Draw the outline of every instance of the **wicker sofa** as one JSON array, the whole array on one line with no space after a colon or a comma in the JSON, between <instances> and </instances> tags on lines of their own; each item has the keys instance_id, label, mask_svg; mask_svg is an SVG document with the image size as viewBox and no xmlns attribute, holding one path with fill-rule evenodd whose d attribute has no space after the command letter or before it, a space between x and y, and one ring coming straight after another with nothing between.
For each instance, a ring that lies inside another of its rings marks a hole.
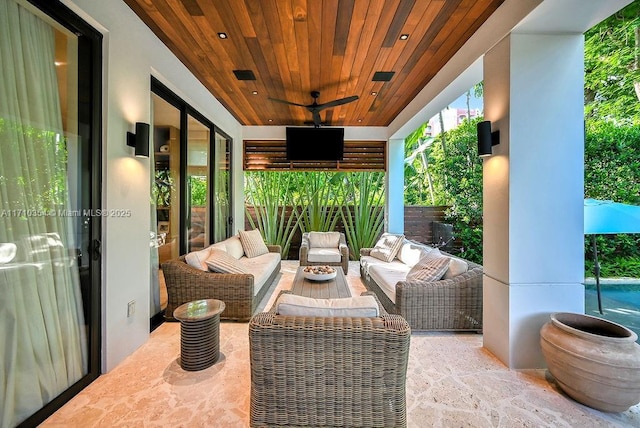
<instances>
[{"instance_id":1,"label":"wicker sofa","mask_svg":"<svg viewBox=\"0 0 640 428\"><path fill-rule=\"evenodd\" d=\"M256 310L258 306L281 269L280 245L267 245L269 253L252 258L240 257L238 261L252 273L242 274L236 274L218 273L200 270L188 264L184 256L170 260L162 264L162 268L166 284L168 299L167 307L165 311L165 320L174 321L173 312L177 307L187 302L200 299L217 299L225 302L225 309L219 318L225 320L248 321ZM224 248L225 242L235 241L239 237L235 236L214 245L212 247Z\"/></svg>"},{"instance_id":2,"label":"wicker sofa","mask_svg":"<svg viewBox=\"0 0 640 428\"><path fill-rule=\"evenodd\" d=\"M374 292L388 312L400 315L406 319L413 330L455 330L482 331L483 289L483 271L482 266L444 252L441 253L467 265L467 270L454 276L445 274L445 279L429 282L407 282L405 277L412 267L396 257L388 263L371 256L371 248L363 248L360 252L360 275L367 289ZM429 252L432 248L423 244L405 239L403 245L417 250L422 248Z\"/></svg>"},{"instance_id":3,"label":"wicker sofa","mask_svg":"<svg viewBox=\"0 0 640 428\"><path fill-rule=\"evenodd\" d=\"M269 312L256 314L249 323L251 377L250 426L312 426L335 427L351 426L370 427L406 427L406 374L411 333L409 325L402 317L388 314L380 305L380 317L366 318L294 316L277 315L275 303Z\"/></svg>"}]
</instances>

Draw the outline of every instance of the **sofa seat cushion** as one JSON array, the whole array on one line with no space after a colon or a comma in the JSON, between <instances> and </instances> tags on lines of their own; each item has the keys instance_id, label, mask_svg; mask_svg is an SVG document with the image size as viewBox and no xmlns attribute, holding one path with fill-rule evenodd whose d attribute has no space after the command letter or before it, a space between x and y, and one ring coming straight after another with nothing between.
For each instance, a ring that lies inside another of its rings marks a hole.
<instances>
[{"instance_id":1,"label":"sofa seat cushion","mask_svg":"<svg viewBox=\"0 0 640 428\"><path fill-rule=\"evenodd\" d=\"M308 250L307 260L310 262L319 262L324 263L341 262L341 256L340 252L337 248L333 248L313 247Z\"/></svg>"},{"instance_id":2,"label":"sofa seat cushion","mask_svg":"<svg viewBox=\"0 0 640 428\"><path fill-rule=\"evenodd\" d=\"M361 256L360 263L363 267L366 274L368 274L371 267L376 265L383 266L390 269L404 272L406 274L410 269L410 267L396 259L390 262L385 262L375 257L371 256Z\"/></svg>"},{"instance_id":3,"label":"sofa seat cushion","mask_svg":"<svg viewBox=\"0 0 640 428\"><path fill-rule=\"evenodd\" d=\"M394 262L390 263L383 263L370 265L368 271L369 275L391 301L395 304L396 298L395 290L397 282L405 280L410 268L406 265L400 262Z\"/></svg>"},{"instance_id":4,"label":"sofa seat cushion","mask_svg":"<svg viewBox=\"0 0 640 428\"><path fill-rule=\"evenodd\" d=\"M308 236L309 242L309 246L312 248L316 247L323 248L337 248L340 243L340 232L309 232Z\"/></svg>"},{"instance_id":5,"label":"sofa seat cushion","mask_svg":"<svg viewBox=\"0 0 640 428\"><path fill-rule=\"evenodd\" d=\"M254 275L254 288L253 293L255 297L265 284L267 280L276 268L281 259L280 253L269 253L251 258L243 257L238 260L241 265L250 273Z\"/></svg>"},{"instance_id":6,"label":"sofa seat cushion","mask_svg":"<svg viewBox=\"0 0 640 428\"><path fill-rule=\"evenodd\" d=\"M276 303L276 313L280 315L295 316L322 317L375 317L379 316L379 308L376 299L372 296L358 296L346 298L322 299L318 299L301 296L293 294L282 294Z\"/></svg>"}]
</instances>

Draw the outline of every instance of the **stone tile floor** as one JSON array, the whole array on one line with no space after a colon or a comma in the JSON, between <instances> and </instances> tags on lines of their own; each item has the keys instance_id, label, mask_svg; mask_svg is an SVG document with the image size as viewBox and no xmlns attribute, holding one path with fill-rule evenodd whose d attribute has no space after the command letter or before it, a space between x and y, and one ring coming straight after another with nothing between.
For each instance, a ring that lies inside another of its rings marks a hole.
<instances>
[{"instance_id":1,"label":"stone tile floor","mask_svg":"<svg viewBox=\"0 0 640 428\"><path fill-rule=\"evenodd\" d=\"M214 366L199 372L184 372L179 365L179 323L164 323L152 333L149 340L116 368L98 379L43 423L43 427L118 427L122 426L221 427L247 427L249 422L250 376L247 323L222 322L221 327L221 359ZM590 409L570 399L559 390L546 370L511 371L482 346L482 335L461 333L414 333L412 337L407 380L408 427L640 427L640 404L623 413L609 414ZM291 282L298 263L285 261L279 281L272 286L273 291L262 307L270 307L278 291ZM365 290L360 282L357 264L352 264L347 278L354 295Z\"/></svg>"}]
</instances>

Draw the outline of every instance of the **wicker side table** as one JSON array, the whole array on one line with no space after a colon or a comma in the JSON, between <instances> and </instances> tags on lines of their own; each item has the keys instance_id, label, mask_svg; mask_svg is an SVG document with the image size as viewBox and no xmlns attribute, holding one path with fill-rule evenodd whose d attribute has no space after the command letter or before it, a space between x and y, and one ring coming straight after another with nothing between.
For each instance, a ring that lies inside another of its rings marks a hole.
<instances>
[{"instance_id":1,"label":"wicker side table","mask_svg":"<svg viewBox=\"0 0 640 428\"><path fill-rule=\"evenodd\" d=\"M194 371L206 369L215 363L219 357L219 327L220 315L225 309L224 302L214 299L204 299L186 303L176 308L173 314L174 318L180 321L181 325L180 346L180 366L187 371Z\"/></svg>"}]
</instances>

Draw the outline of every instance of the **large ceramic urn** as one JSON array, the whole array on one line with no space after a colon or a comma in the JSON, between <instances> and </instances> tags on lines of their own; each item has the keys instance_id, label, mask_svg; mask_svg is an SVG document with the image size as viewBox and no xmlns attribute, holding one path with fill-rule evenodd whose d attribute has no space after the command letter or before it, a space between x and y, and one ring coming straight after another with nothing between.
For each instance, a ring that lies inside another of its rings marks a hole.
<instances>
[{"instance_id":1,"label":"large ceramic urn","mask_svg":"<svg viewBox=\"0 0 640 428\"><path fill-rule=\"evenodd\" d=\"M637 334L621 325L592 316L574 313L553 313L550 321L540 329L542 351L550 373L556 380L558 385L564 392L577 401L590 407L607 412L621 412L640 402L640 345L636 344Z\"/></svg>"}]
</instances>

